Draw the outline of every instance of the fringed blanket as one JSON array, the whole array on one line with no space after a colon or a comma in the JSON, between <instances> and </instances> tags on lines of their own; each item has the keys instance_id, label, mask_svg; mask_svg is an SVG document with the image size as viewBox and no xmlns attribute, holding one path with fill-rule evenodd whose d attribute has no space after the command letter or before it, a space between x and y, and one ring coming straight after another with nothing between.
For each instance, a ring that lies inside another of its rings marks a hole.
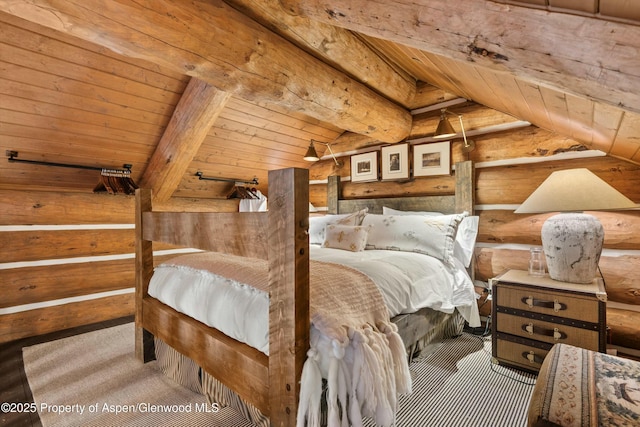
<instances>
[{"instance_id":1,"label":"fringed blanket","mask_svg":"<svg viewBox=\"0 0 640 427\"><path fill-rule=\"evenodd\" d=\"M327 380L328 426L362 426L362 417L372 417L379 426L390 426L395 422L398 395L411 392L411 382L405 348L395 325L390 322L389 315L380 292L374 283L363 273L341 265L310 260L310 307L312 328L311 345L302 373L300 399L297 421L299 426L320 427L322 388L322 378ZM206 270L235 281L268 292L268 264L266 260L251 259L221 254L201 253L179 257L170 262L201 270Z\"/></svg>"}]
</instances>

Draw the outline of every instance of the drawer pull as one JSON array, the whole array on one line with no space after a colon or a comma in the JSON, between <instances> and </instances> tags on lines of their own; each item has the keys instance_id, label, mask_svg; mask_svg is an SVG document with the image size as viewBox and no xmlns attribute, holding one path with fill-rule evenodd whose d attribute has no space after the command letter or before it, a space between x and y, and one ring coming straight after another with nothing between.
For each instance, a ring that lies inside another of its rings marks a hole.
<instances>
[{"instance_id":1,"label":"drawer pull","mask_svg":"<svg viewBox=\"0 0 640 427\"><path fill-rule=\"evenodd\" d=\"M566 310L567 307L566 304L558 302L557 299L553 301L548 301L536 299L531 296L527 297L524 297L520 300L530 308L534 307L534 306L546 308L552 308L556 312L562 310Z\"/></svg>"},{"instance_id":2,"label":"drawer pull","mask_svg":"<svg viewBox=\"0 0 640 427\"><path fill-rule=\"evenodd\" d=\"M534 328L532 323L530 323L526 325L523 325L523 328L529 335L533 335L534 333Z\"/></svg>"},{"instance_id":3,"label":"drawer pull","mask_svg":"<svg viewBox=\"0 0 640 427\"><path fill-rule=\"evenodd\" d=\"M544 336L548 336L553 338L557 341L561 339L567 339L567 334L558 330L558 328L548 329L540 327L539 326L534 328L534 323L522 324L522 330L526 332L530 335L534 335L535 334Z\"/></svg>"},{"instance_id":4,"label":"drawer pull","mask_svg":"<svg viewBox=\"0 0 640 427\"><path fill-rule=\"evenodd\" d=\"M540 364L544 361L544 357L537 355L536 355L534 351L530 351L528 352L524 352L522 353L522 357L526 359L531 363Z\"/></svg>"},{"instance_id":5,"label":"drawer pull","mask_svg":"<svg viewBox=\"0 0 640 427\"><path fill-rule=\"evenodd\" d=\"M564 339L566 338L566 334L563 333L558 330L558 328L554 328L553 335L554 340Z\"/></svg>"}]
</instances>

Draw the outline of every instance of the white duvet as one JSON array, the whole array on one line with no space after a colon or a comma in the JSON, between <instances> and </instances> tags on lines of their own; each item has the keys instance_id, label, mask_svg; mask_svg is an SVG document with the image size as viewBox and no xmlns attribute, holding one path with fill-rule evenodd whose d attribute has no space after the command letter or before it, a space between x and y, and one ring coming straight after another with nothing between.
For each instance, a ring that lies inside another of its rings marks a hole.
<instances>
[{"instance_id":1,"label":"white duvet","mask_svg":"<svg viewBox=\"0 0 640 427\"><path fill-rule=\"evenodd\" d=\"M353 252L310 245L310 257L314 260L337 263L352 267L367 275L380 289L391 317L404 313L411 313L425 307L451 314L457 308L472 327L480 324L473 285L462 264L458 263L458 269L452 271L437 259L423 254L382 250L369 250ZM229 336L268 354L268 321L269 303L267 293L209 272L173 264L169 260L156 268L149 287L150 295L180 312L219 330Z\"/></svg>"}]
</instances>

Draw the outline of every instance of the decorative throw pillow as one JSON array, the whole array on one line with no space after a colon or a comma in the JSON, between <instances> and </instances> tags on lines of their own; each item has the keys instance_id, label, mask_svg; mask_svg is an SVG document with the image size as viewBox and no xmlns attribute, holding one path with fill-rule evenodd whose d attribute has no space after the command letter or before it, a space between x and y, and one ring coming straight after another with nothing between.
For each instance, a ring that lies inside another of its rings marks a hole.
<instances>
[{"instance_id":1,"label":"decorative throw pillow","mask_svg":"<svg viewBox=\"0 0 640 427\"><path fill-rule=\"evenodd\" d=\"M348 250L354 252L362 251L366 248L367 239L370 227L360 226L349 226L345 225L329 224L326 228L325 234L326 234L325 240L322 246L329 248Z\"/></svg>"},{"instance_id":2,"label":"decorative throw pillow","mask_svg":"<svg viewBox=\"0 0 640 427\"><path fill-rule=\"evenodd\" d=\"M436 216L414 215L366 215L362 225L372 225L367 242L366 249L376 249L393 250L422 253L438 258L451 267L455 267L453 256L455 238L458 226L467 213Z\"/></svg>"},{"instance_id":3,"label":"decorative throw pillow","mask_svg":"<svg viewBox=\"0 0 640 427\"><path fill-rule=\"evenodd\" d=\"M325 237L325 229L328 224L335 224L357 226L361 225L362 221L368 210L367 208L362 210L348 214L327 215L309 218L309 244L323 244Z\"/></svg>"},{"instance_id":4,"label":"decorative throw pillow","mask_svg":"<svg viewBox=\"0 0 640 427\"><path fill-rule=\"evenodd\" d=\"M364 208L364 209L354 212L334 223L336 224L357 226L362 225L363 220L366 215L368 211L368 208Z\"/></svg>"},{"instance_id":5,"label":"decorative throw pillow","mask_svg":"<svg viewBox=\"0 0 640 427\"><path fill-rule=\"evenodd\" d=\"M334 223L350 215L348 214L341 215L335 215L315 216L309 218L309 244L315 244L320 245L324 242L325 236L325 229L328 224Z\"/></svg>"}]
</instances>

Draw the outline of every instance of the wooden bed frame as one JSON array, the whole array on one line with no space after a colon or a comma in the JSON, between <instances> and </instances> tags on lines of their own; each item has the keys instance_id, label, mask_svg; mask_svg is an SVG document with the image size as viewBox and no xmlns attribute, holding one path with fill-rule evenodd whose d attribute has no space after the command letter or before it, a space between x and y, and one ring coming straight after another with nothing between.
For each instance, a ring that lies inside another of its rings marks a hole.
<instances>
[{"instance_id":1,"label":"wooden bed frame","mask_svg":"<svg viewBox=\"0 0 640 427\"><path fill-rule=\"evenodd\" d=\"M428 196L396 197L364 199L355 199L343 200L341 195L340 176L329 176L327 200L329 214L348 213L368 208L368 213L375 214L382 214L384 206L394 209L408 211L428 211L446 214L460 213L466 211L471 215L474 213L475 195L475 173L472 161L456 162L455 169L455 190L454 194Z\"/></svg>"},{"instance_id":2,"label":"wooden bed frame","mask_svg":"<svg viewBox=\"0 0 640 427\"><path fill-rule=\"evenodd\" d=\"M301 373L309 345L309 270L308 213L309 174L307 169L286 169L269 172L269 212L248 213L153 212L151 190L139 189L136 193L136 341L135 345L136 357L146 363L154 358L154 335L184 355L269 417L272 426L295 426ZM215 329L176 311L148 295L148 289L154 266L152 241L269 260L270 319L269 340L270 356L228 337ZM451 196L384 199L384 206L410 210L437 210L443 213L473 211L474 175L471 161L456 164L456 194ZM330 176L329 194L337 195L327 200L331 211L359 210L364 200L338 201L339 181ZM381 208L383 202L372 202Z\"/></svg>"}]
</instances>

